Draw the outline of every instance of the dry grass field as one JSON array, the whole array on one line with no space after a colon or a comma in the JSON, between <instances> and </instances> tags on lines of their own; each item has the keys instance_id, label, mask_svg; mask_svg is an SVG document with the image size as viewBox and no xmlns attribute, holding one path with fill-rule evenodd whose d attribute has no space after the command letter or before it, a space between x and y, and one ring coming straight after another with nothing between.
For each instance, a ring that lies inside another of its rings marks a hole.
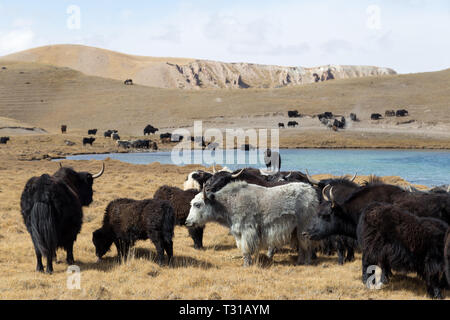
<instances>
[{"instance_id":1,"label":"dry grass field","mask_svg":"<svg viewBox=\"0 0 450 320\"><path fill-rule=\"evenodd\" d=\"M356 260L343 266L338 265L336 256L320 256L313 266L294 266L295 253L286 248L275 255L273 262L268 261L263 252L257 264L249 268L243 268L240 253L227 229L215 224L206 225L204 241L205 250L196 251L185 227L176 227L174 241L174 258L172 266L159 267L156 263L154 246L148 241L137 242L131 259L123 265L116 259L116 250L113 246L102 262L96 263L95 251L91 240L93 231L100 227L105 207L113 199L123 197L142 199L151 197L158 187L165 184L181 187L187 174L200 167L194 165L183 167L154 163L150 165L132 165L113 160L106 160L106 173L94 183L94 202L84 210L84 223L74 247L75 262L81 269L81 290L68 290L66 285L68 277L64 251L58 251L58 259L63 262L55 265L55 272L51 276L35 272L35 257L31 239L24 226L20 212L20 195L26 182L30 177L55 172L59 167L58 163L44 160L36 161L19 160L24 152L35 153L48 152L50 143L25 143L26 139L42 139L46 136L19 137L20 144L0 146L0 257L0 298L5 299L426 299L425 285L413 275L396 275L390 284L381 290L368 290L360 280L361 267L360 254L356 255ZM97 161L63 161L64 165L71 166L80 171L96 172L102 164ZM409 183L398 177L384 177L386 182L404 185ZM357 182L361 182L368 177L357 177ZM63 153L67 151L57 149L53 151ZM314 178L322 178L328 175L321 175Z\"/></svg>"}]
</instances>

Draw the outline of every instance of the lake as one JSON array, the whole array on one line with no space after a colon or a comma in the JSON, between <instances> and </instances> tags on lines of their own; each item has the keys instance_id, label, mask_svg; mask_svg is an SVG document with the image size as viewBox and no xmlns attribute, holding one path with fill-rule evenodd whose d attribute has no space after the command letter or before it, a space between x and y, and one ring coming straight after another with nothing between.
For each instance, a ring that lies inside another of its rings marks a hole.
<instances>
[{"instance_id":1,"label":"lake","mask_svg":"<svg viewBox=\"0 0 450 320\"><path fill-rule=\"evenodd\" d=\"M400 176L412 183L430 186L450 184L450 151L396 150L326 149L280 149L282 163L281 167L283 171L298 170L304 172L306 168L312 174L329 173L335 175L353 174L356 172L362 175L374 174L380 176ZM157 162L164 164L172 164L183 165L188 163L179 163L179 159L174 159L169 152L154 152L150 153L123 153L68 156L67 160L102 160L108 157L114 159L134 164L146 164ZM248 166L263 168L263 160L256 164L255 153L240 151L245 158L241 163L252 164ZM245 164L228 163L224 164L225 161L216 161L220 165L225 165L232 169L245 168ZM195 163L209 166L213 163L202 159L201 154ZM235 160L236 157L228 157L224 154L223 158ZM237 151L231 151L235 156Z\"/></svg>"}]
</instances>

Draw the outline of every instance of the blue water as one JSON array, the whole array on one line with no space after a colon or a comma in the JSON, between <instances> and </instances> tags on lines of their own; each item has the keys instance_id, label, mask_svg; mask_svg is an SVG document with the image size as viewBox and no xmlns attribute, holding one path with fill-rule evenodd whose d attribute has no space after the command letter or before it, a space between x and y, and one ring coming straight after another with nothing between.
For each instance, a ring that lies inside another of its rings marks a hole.
<instances>
[{"instance_id":1,"label":"blue water","mask_svg":"<svg viewBox=\"0 0 450 320\"><path fill-rule=\"evenodd\" d=\"M307 169L312 174L329 173L335 175L353 174L356 172L362 175L374 174L380 176L400 176L412 183L432 186L450 183L450 152L446 151L387 150L358 150L304 149L280 149L282 160L282 171L297 170L303 171ZM154 162L165 164L174 164L170 152L158 152L154 153L129 153L94 155L82 155L66 157L70 160L103 160L107 157L134 164L148 164ZM217 161L216 163L234 169L242 168L248 166L263 168L263 161L257 163L258 159L253 157L256 153L243 152L246 164L224 163L224 161ZM193 163L199 163L210 166L212 162L202 162L201 159ZM223 158L236 160L236 157ZM248 164L250 159L255 161ZM174 163L180 166L185 164Z\"/></svg>"}]
</instances>

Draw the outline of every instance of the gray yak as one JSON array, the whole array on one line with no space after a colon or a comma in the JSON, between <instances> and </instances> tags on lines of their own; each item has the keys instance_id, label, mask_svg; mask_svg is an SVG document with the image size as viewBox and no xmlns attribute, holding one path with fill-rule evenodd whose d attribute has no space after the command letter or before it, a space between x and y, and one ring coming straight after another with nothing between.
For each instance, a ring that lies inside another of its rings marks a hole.
<instances>
[{"instance_id":1,"label":"gray yak","mask_svg":"<svg viewBox=\"0 0 450 320\"><path fill-rule=\"evenodd\" d=\"M310 185L303 183L294 183L268 188L241 181L237 181L228 184L216 193L207 196L205 190L201 193L197 194L191 202L191 208L186 223L187 227L203 226L208 222L217 222L229 228L236 241L237 246L242 252L244 259L244 266L252 265L252 255L258 253L260 249L280 247L286 244L298 244L298 255L297 264L311 264L313 250L311 241L302 236L302 232L307 229L315 217L318 205L318 199L316 191ZM269 250L268 257L272 258L273 250Z\"/></svg>"}]
</instances>

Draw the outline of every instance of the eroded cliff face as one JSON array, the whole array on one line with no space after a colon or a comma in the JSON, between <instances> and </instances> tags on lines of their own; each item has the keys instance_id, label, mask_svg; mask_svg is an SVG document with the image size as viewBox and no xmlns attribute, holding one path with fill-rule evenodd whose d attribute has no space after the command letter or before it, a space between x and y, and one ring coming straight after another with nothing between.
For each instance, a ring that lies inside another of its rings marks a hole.
<instances>
[{"instance_id":1,"label":"eroded cliff face","mask_svg":"<svg viewBox=\"0 0 450 320\"><path fill-rule=\"evenodd\" d=\"M167 63L167 66L172 69L170 73L175 79L176 87L186 89L219 88L243 89L248 88L276 88L288 86L292 86L309 83L349 78L386 75L397 74L393 69L368 66L346 66L332 65L313 68L273 66L244 63L223 63L219 62L199 60L185 65L180 65Z\"/></svg>"}]
</instances>

